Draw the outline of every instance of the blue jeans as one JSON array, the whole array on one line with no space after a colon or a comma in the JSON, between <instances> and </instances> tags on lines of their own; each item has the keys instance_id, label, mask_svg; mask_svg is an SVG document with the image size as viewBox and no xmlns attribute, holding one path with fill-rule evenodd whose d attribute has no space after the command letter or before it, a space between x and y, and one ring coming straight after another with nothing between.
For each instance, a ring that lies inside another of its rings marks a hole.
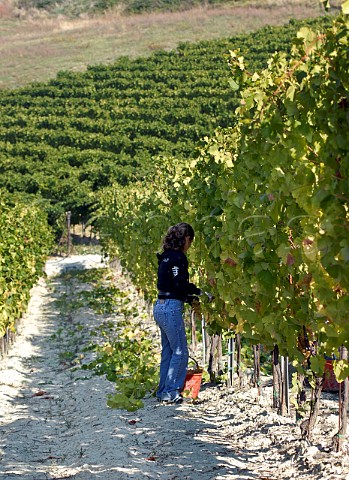
<instances>
[{"instance_id":1,"label":"blue jeans","mask_svg":"<svg viewBox=\"0 0 349 480\"><path fill-rule=\"evenodd\" d=\"M160 369L160 379L157 393L157 397L162 400L173 400L178 397L184 385L188 362L188 351L187 342L183 317L183 302L179 300L171 299L159 300L155 303L153 311L155 320L160 328L161 334L161 341L162 347Z\"/></svg>"}]
</instances>

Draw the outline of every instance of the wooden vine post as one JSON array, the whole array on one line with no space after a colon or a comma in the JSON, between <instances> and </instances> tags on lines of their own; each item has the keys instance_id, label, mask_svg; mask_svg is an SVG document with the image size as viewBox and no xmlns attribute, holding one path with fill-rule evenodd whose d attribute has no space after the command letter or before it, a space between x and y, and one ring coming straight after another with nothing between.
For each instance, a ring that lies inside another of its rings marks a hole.
<instances>
[{"instance_id":1,"label":"wooden vine post","mask_svg":"<svg viewBox=\"0 0 349 480\"><path fill-rule=\"evenodd\" d=\"M235 346L235 339L231 337L228 341L228 387L233 387L234 383L234 366Z\"/></svg>"},{"instance_id":2,"label":"wooden vine post","mask_svg":"<svg viewBox=\"0 0 349 480\"><path fill-rule=\"evenodd\" d=\"M203 353L203 363L204 365L208 365L210 357L210 337L208 334L206 326L206 320L204 315L202 314L201 318L202 332Z\"/></svg>"},{"instance_id":3,"label":"wooden vine post","mask_svg":"<svg viewBox=\"0 0 349 480\"><path fill-rule=\"evenodd\" d=\"M195 356L197 348L198 343L197 339L196 324L196 313L194 309L192 309L190 313L191 331L191 347L193 355Z\"/></svg>"},{"instance_id":4,"label":"wooden vine post","mask_svg":"<svg viewBox=\"0 0 349 480\"><path fill-rule=\"evenodd\" d=\"M238 334L236 336L236 370L238 378L238 385L241 389L243 381L243 380L241 364L241 336L242 335Z\"/></svg>"},{"instance_id":5,"label":"wooden vine post","mask_svg":"<svg viewBox=\"0 0 349 480\"><path fill-rule=\"evenodd\" d=\"M66 215L67 215L67 255L69 258L71 251L71 213L69 210Z\"/></svg>"},{"instance_id":6,"label":"wooden vine post","mask_svg":"<svg viewBox=\"0 0 349 480\"><path fill-rule=\"evenodd\" d=\"M217 376L221 374L222 370L222 338L221 334L215 333L210 338L210 346L209 355L208 368L207 370L210 376L210 381L215 384Z\"/></svg>"},{"instance_id":7,"label":"wooden vine post","mask_svg":"<svg viewBox=\"0 0 349 480\"><path fill-rule=\"evenodd\" d=\"M282 377L281 366L279 360L279 349L277 345L275 345L272 354L272 366L273 388L273 408L277 409L278 413L282 413Z\"/></svg>"},{"instance_id":8,"label":"wooden vine post","mask_svg":"<svg viewBox=\"0 0 349 480\"><path fill-rule=\"evenodd\" d=\"M260 352L261 348L260 344L256 345L253 345L253 352L254 364L253 385L254 387L258 388L258 394L261 395L261 390L260 369Z\"/></svg>"}]
</instances>

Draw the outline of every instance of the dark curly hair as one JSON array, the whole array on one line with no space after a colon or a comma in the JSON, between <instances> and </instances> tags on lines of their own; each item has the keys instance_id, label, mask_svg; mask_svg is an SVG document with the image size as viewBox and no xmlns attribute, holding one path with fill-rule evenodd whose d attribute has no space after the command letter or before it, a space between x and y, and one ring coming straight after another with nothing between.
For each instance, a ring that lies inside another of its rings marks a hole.
<instances>
[{"instance_id":1,"label":"dark curly hair","mask_svg":"<svg viewBox=\"0 0 349 480\"><path fill-rule=\"evenodd\" d=\"M172 249L173 250L183 250L185 244L185 240L188 235L191 241L194 239L194 231L192 227L187 223L181 222L169 228L164 238L162 247L164 251Z\"/></svg>"}]
</instances>

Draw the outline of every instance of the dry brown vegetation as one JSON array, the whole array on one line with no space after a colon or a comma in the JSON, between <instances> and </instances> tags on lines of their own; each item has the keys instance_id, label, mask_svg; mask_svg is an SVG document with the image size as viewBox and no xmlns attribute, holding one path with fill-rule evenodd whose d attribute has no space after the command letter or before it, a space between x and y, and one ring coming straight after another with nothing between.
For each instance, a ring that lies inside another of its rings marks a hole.
<instances>
[{"instance_id":1,"label":"dry brown vegetation","mask_svg":"<svg viewBox=\"0 0 349 480\"><path fill-rule=\"evenodd\" d=\"M0 11L0 88L14 88L35 81L45 81L55 76L58 71L63 70L83 71L88 65L103 63L107 64L124 55L133 57L150 55L156 49L172 50L179 42L186 41L192 42L232 36L244 32L256 30L266 25L280 25L286 23L292 18L311 18L324 14L319 0L306 1L262 0L255 2L240 2L213 8L203 7L184 12L168 13L157 13L129 16L122 16L118 10L108 12L103 15L87 18L69 19L61 16L51 17L30 12L23 18L16 17L17 12L10 0L3 0Z\"/></svg>"}]
</instances>

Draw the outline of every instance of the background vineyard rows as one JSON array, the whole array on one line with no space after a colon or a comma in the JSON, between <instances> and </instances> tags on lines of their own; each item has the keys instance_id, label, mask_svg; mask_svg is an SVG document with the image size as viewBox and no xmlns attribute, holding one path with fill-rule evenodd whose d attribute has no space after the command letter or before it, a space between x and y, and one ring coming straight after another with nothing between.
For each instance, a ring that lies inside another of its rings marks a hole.
<instances>
[{"instance_id":1,"label":"background vineyard rows","mask_svg":"<svg viewBox=\"0 0 349 480\"><path fill-rule=\"evenodd\" d=\"M48 211L51 224L55 224L65 211L71 210L73 223L91 215L91 208L96 201L95 192L115 181L122 184L144 178L153 171L154 155L168 155L187 159L196 156L196 147L203 136L211 136L218 126L226 127L234 124L234 110L237 105L236 95L229 85L230 76L227 61L229 50L239 47L254 69L261 69L274 51L289 51L292 39L300 26L301 22L292 22L285 27L267 28L253 34L223 40L179 45L176 52L158 52L149 58L130 59L121 57L113 66L93 66L85 73L62 72L51 82L35 84L17 90L0 92L0 188L42 199L42 208ZM329 19L325 17L310 22L315 25L329 25Z\"/></svg>"}]
</instances>

